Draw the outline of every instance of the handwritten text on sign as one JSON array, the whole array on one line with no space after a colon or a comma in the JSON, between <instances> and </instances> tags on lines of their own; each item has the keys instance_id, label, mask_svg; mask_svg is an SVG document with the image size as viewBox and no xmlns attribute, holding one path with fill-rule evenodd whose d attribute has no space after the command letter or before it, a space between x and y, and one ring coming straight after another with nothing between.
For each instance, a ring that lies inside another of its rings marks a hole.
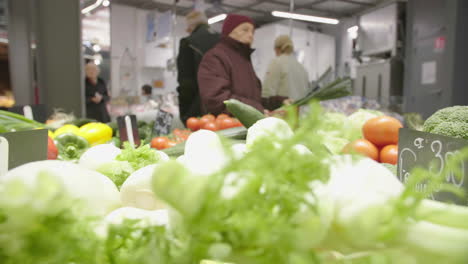
<instances>
[{"instance_id":1,"label":"handwritten text on sign","mask_svg":"<svg viewBox=\"0 0 468 264\"><path fill-rule=\"evenodd\" d=\"M398 177L402 182L406 182L411 176L411 170L416 167L425 168L436 174L440 174L444 169L448 160L462 149L468 146L468 141L461 139L452 138L433 134L406 129L401 129L399 139ZM445 175L445 181L455 186L464 190L468 193L468 162L460 162L461 175L455 175L451 172ZM432 194L432 198L436 200L449 201L459 204L468 205L468 199L462 199L450 193L442 192ZM420 183L417 187L418 190L423 191L427 188L424 183Z\"/></svg>"}]
</instances>

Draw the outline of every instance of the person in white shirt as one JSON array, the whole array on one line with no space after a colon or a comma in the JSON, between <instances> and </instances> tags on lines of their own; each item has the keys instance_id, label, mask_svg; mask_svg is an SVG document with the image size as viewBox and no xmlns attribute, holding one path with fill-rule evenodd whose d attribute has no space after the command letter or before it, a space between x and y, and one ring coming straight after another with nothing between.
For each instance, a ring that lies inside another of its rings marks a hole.
<instances>
[{"instance_id":1,"label":"person in white shirt","mask_svg":"<svg viewBox=\"0 0 468 264\"><path fill-rule=\"evenodd\" d=\"M309 87L308 75L303 65L300 64L295 57L294 52L294 46L291 39L286 35L281 35L275 40L274 49L277 57L272 60L268 68L263 84L262 93L262 97L268 106L267 109L272 110L278 108L283 104L303 98L307 94Z\"/></svg>"}]
</instances>

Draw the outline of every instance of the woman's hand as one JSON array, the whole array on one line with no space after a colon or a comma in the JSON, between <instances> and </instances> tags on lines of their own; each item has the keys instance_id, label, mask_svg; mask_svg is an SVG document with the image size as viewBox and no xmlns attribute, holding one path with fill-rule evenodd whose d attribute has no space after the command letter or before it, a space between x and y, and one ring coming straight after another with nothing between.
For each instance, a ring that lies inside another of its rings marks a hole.
<instances>
[{"instance_id":1,"label":"woman's hand","mask_svg":"<svg viewBox=\"0 0 468 264\"><path fill-rule=\"evenodd\" d=\"M94 97L91 98L91 102L92 101L97 104L98 104L102 101L103 97L101 94L97 93L96 93Z\"/></svg>"}]
</instances>

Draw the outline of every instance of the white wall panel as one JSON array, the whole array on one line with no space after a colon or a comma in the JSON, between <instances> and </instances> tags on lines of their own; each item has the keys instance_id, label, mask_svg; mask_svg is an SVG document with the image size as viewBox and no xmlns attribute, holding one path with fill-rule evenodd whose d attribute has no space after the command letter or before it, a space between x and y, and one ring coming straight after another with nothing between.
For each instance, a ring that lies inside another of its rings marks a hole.
<instances>
[{"instance_id":1,"label":"white wall panel","mask_svg":"<svg viewBox=\"0 0 468 264\"><path fill-rule=\"evenodd\" d=\"M308 30L302 24L294 23L292 37L295 47L295 52L297 57L307 70L310 81L315 80L330 66L334 69L336 53L334 37L316 32L312 32ZM270 62L275 56L273 47L275 39L280 35L286 34L289 35L290 30L288 26L282 23L275 23L266 25L258 29L255 34L254 48L256 48L253 58L253 64L259 78L263 80Z\"/></svg>"}]
</instances>

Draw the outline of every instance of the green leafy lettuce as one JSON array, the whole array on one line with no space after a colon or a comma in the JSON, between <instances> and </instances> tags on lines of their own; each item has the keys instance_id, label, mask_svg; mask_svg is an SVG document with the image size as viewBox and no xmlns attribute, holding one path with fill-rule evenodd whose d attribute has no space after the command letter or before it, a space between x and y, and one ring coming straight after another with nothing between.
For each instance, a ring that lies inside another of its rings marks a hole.
<instances>
[{"instance_id":1,"label":"green leafy lettuce","mask_svg":"<svg viewBox=\"0 0 468 264\"><path fill-rule=\"evenodd\" d=\"M159 162L161 158L159 153L158 153L148 145L142 145L136 148L132 146L127 142L124 143L124 148L121 153L117 156L113 162L107 163L102 166L98 168L98 171L103 174L110 178L119 188L131 174L139 169Z\"/></svg>"}]
</instances>

